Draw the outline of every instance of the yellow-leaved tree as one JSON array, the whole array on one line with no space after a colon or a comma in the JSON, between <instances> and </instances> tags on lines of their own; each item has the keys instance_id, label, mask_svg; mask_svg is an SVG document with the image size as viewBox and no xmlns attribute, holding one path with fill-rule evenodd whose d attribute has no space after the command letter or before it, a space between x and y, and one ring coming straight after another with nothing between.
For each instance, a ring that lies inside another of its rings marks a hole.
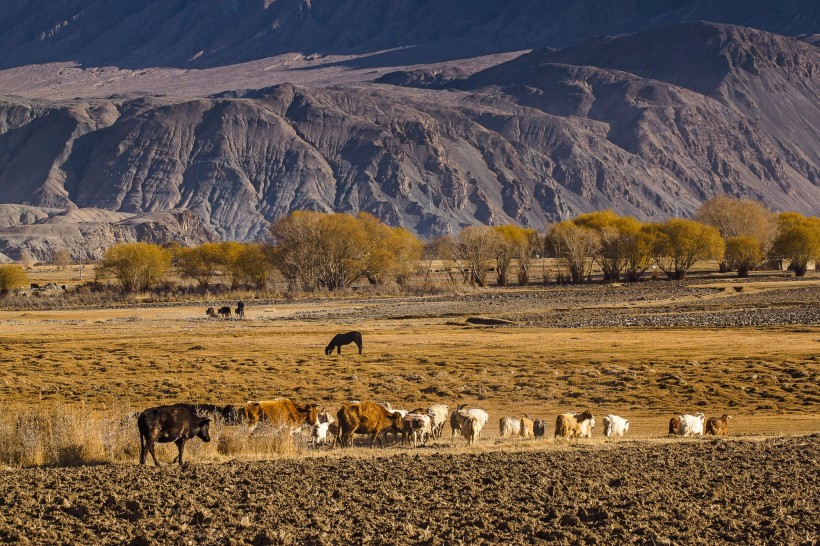
<instances>
[{"instance_id":1,"label":"yellow-leaved tree","mask_svg":"<svg viewBox=\"0 0 820 546\"><path fill-rule=\"evenodd\" d=\"M11 290L24 287L28 284L28 277L22 266L17 264L0 264L0 295L5 296Z\"/></svg>"},{"instance_id":2,"label":"yellow-leaved tree","mask_svg":"<svg viewBox=\"0 0 820 546\"><path fill-rule=\"evenodd\" d=\"M779 214L778 221L778 235L773 244L772 253L776 256L789 259L796 276L805 276L809 260L820 260L820 217L807 217L794 211Z\"/></svg>"},{"instance_id":3,"label":"yellow-leaved tree","mask_svg":"<svg viewBox=\"0 0 820 546\"><path fill-rule=\"evenodd\" d=\"M117 279L125 290L148 290L160 283L171 266L171 252L157 245L148 243L125 243L112 246L107 250L95 269L95 275L97 279L110 275Z\"/></svg>"},{"instance_id":4,"label":"yellow-leaved tree","mask_svg":"<svg viewBox=\"0 0 820 546\"><path fill-rule=\"evenodd\" d=\"M655 260L658 265L670 279L682 280L691 267L698 261L712 259L720 260L723 256L725 248L724 241L717 228L693 220L673 218L662 224L656 224L651 231L654 238L653 245Z\"/></svg>"},{"instance_id":5,"label":"yellow-leaved tree","mask_svg":"<svg viewBox=\"0 0 820 546\"><path fill-rule=\"evenodd\" d=\"M536 230L513 225L503 225L492 227L496 234L496 252L495 256L497 280L498 286L506 286L509 281L508 277L510 268L514 261L518 266L517 278L519 285L526 285L529 281L529 267L532 257L540 242Z\"/></svg>"}]
</instances>

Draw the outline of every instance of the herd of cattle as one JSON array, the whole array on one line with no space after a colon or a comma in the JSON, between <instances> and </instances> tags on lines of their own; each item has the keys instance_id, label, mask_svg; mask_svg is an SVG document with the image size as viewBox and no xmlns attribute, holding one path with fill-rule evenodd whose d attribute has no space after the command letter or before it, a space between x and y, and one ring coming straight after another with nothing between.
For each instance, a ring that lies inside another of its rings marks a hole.
<instances>
[{"instance_id":1,"label":"herd of cattle","mask_svg":"<svg viewBox=\"0 0 820 546\"><path fill-rule=\"evenodd\" d=\"M287 398L268 401L250 401L244 407L179 404L149 408L139 414L137 421L141 441L140 464L144 464L149 453L155 464L159 465L154 452L155 443L175 442L179 453L173 461L183 465L183 452L186 441L197 437L206 442L210 441L209 425L214 418L228 425L245 424L253 431L263 422L294 434L309 429L312 445L352 446L355 433L370 437L370 448L378 441L383 448L387 434L392 434L395 442L400 434L402 445L408 444L417 447L442 436L449 416L452 438L462 435L470 446L475 444L489 419L488 413L482 409L459 405L451 414L447 405L442 404L411 410L394 409L387 403L353 401L342 405L334 414L319 408L317 404L295 403ZM705 419L704 413L675 415L669 422L669 434L682 436L727 435L729 415ZM569 441L580 438L590 438L597 422L591 411L563 413L556 417L554 436L556 440ZM542 419L532 419L527 415L520 417L505 416L499 420L499 433L502 438L517 437L542 437L546 435L548 423ZM622 438L629 429L629 420L610 414L603 418L603 433L606 438Z\"/></svg>"},{"instance_id":2,"label":"herd of cattle","mask_svg":"<svg viewBox=\"0 0 820 546\"><path fill-rule=\"evenodd\" d=\"M216 318L221 317L226 319L231 317L231 306L223 306L218 308L210 307L206 308L206 316L210 318ZM244 301L239 301L235 310L236 317L243 320L245 316L244 309Z\"/></svg>"}]
</instances>

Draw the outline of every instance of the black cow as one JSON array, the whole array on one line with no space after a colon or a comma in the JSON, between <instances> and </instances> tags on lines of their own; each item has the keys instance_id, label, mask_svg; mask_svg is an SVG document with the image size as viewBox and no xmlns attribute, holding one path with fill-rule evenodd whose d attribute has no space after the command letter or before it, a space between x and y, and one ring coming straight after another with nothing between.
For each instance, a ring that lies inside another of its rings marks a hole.
<instances>
[{"instance_id":1,"label":"black cow","mask_svg":"<svg viewBox=\"0 0 820 546\"><path fill-rule=\"evenodd\" d=\"M244 314L244 303L243 301L239 301L235 310L235 312L238 318L243 319L245 315Z\"/></svg>"},{"instance_id":2,"label":"black cow","mask_svg":"<svg viewBox=\"0 0 820 546\"><path fill-rule=\"evenodd\" d=\"M207 415L218 416L227 424L238 424L239 420L238 409L232 405L221 406L212 404L196 404L194 407L199 413Z\"/></svg>"},{"instance_id":3,"label":"black cow","mask_svg":"<svg viewBox=\"0 0 820 546\"><path fill-rule=\"evenodd\" d=\"M227 318L231 316L231 308L228 306L223 306L218 310L218 314L223 316L223 318Z\"/></svg>"},{"instance_id":4,"label":"black cow","mask_svg":"<svg viewBox=\"0 0 820 546\"><path fill-rule=\"evenodd\" d=\"M342 334L336 334L328 345L325 350L325 355L330 355L335 347L337 350L337 354L341 354L341 346L347 344L354 343L357 345L360 355L362 352L362 336L360 332L356 331L353 331Z\"/></svg>"},{"instance_id":5,"label":"black cow","mask_svg":"<svg viewBox=\"0 0 820 546\"><path fill-rule=\"evenodd\" d=\"M541 419L536 419L534 422L534 437L541 437L545 436L546 432L547 424L545 420Z\"/></svg>"},{"instance_id":6,"label":"black cow","mask_svg":"<svg viewBox=\"0 0 820 546\"><path fill-rule=\"evenodd\" d=\"M150 408L143 411L138 418L138 426L141 444L140 462L142 466L146 461L146 454L150 453L155 464L159 466L154 450L154 443L163 443L174 442L178 449L178 455L172 462L179 462L179 466L183 466L183 450L187 440L198 437L205 442L210 442L209 429L210 419L197 415L193 406L186 404L176 404Z\"/></svg>"}]
</instances>

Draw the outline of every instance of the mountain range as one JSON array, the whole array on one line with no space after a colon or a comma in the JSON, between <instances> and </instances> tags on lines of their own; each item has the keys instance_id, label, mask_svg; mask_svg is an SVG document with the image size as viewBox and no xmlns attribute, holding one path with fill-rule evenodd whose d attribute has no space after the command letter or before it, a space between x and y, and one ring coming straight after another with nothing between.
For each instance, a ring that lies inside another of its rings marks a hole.
<instances>
[{"instance_id":1,"label":"mountain range","mask_svg":"<svg viewBox=\"0 0 820 546\"><path fill-rule=\"evenodd\" d=\"M217 2L72 0L59 2L0 3L0 44L6 54L0 63L0 203L0 253L15 259L24 249L43 260L59 246L62 229L98 234L81 252L91 258L115 240L263 240L272 221L296 209L344 212L366 211L425 237L457 232L465 225L515 223L541 229L552 222L603 207L651 221L692 214L702 201L719 194L755 198L773 209L820 214L820 57L817 44L820 8L811 2L630 1L583 0L571 3L529 0L519 2L287 0Z\"/></svg>"}]
</instances>

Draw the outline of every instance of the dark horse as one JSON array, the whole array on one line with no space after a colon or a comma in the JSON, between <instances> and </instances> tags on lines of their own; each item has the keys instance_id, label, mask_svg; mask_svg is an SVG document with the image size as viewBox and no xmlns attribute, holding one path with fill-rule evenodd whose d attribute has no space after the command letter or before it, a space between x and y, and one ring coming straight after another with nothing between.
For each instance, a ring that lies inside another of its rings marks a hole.
<instances>
[{"instance_id":1,"label":"dark horse","mask_svg":"<svg viewBox=\"0 0 820 546\"><path fill-rule=\"evenodd\" d=\"M346 344L355 343L359 350L360 355L362 352L362 336L360 332L356 331L352 331L344 334L336 334L325 349L325 354L330 355L335 347L337 350L337 354L341 354L341 346Z\"/></svg>"}]
</instances>

